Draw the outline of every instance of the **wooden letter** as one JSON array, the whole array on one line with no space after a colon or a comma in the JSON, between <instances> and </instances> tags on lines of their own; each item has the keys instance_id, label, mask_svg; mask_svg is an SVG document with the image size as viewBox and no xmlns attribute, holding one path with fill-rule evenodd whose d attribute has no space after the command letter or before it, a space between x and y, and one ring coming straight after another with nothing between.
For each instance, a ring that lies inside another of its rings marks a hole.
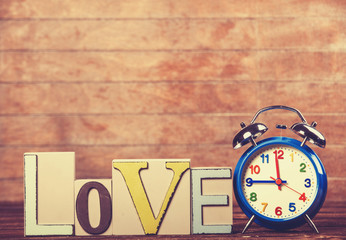
<instances>
[{"instance_id":1,"label":"wooden letter","mask_svg":"<svg viewBox=\"0 0 346 240\"><path fill-rule=\"evenodd\" d=\"M158 234L167 212L169 212L169 206L174 198L176 197L175 193L181 180L186 174L191 162L184 160L113 160L113 192L115 201L113 202L114 212L114 234L124 235L131 234ZM178 199L182 197L186 201L182 204L184 218L181 220L181 215L177 212L175 219L170 225L175 224L179 226L180 222L186 223L184 228L177 229L160 232L160 234L179 234L175 232L176 230L180 234L190 234L190 202L188 198L190 195L189 186L189 176L184 181L182 194ZM134 206L137 217L132 216L134 212L131 205L126 205L126 201L119 198L125 198ZM158 206L153 202L161 202L158 213L151 204ZM139 220L143 230L138 229L138 224L133 224ZM160 185L164 186L163 192L161 187Z\"/></svg>"},{"instance_id":2,"label":"wooden letter","mask_svg":"<svg viewBox=\"0 0 346 240\"><path fill-rule=\"evenodd\" d=\"M232 172L230 168L207 168L203 169L191 169L192 193L192 234L221 234L231 233L233 220L232 219ZM221 193L228 193L228 195L218 195ZM214 182L216 184L209 184ZM211 211L207 211L208 208Z\"/></svg>"},{"instance_id":3,"label":"wooden letter","mask_svg":"<svg viewBox=\"0 0 346 240\"><path fill-rule=\"evenodd\" d=\"M26 153L24 156L24 211L24 225L25 229L24 233L26 236L41 235L73 235L73 228L72 224L74 223L73 214L71 219L71 211L74 212L73 193L73 185L75 169L74 168L74 153Z\"/></svg>"},{"instance_id":4,"label":"wooden letter","mask_svg":"<svg viewBox=\"0 0 346 240\"><path fill-rule=\"evenodd\" d=\"M76 215L75 234L78 235L86 235L95 234L111 235L112 233L111 223L112 219L112 201L110 192L111 192L111 179L85 179L83 180L75 180Z\"/></svg>"}]
</instances>

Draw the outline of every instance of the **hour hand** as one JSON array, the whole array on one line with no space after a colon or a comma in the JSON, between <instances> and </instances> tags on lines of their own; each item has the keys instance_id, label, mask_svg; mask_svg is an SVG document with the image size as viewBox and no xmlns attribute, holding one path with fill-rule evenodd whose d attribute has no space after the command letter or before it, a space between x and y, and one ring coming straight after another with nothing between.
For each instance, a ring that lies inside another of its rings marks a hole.
<instances>
[{"instance_id":1,"label":"hour hand","mask_svg":"<svg viewBox=\"0 0 346 240\"><path fill-rule=\"evenodd\" d=\"M272 183L276 184L275 178L274 180L254 180L251 178L247 178L246 180L247 186L250 186L254 183ZM287 183L287 181L286 180L282 180L282 183Z\"/></svg>"}]
</instances>

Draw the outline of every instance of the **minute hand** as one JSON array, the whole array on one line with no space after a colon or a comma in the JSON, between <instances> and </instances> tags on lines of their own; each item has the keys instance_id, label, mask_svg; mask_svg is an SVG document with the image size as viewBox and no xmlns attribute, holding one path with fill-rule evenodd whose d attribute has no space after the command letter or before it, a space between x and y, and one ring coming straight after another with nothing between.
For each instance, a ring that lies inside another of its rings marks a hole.
<instances>
[{"instance_id":1,"label":"minute hand","mask_svg":"<svg viewBox=\"0 0 346 240\"><path fill-rule=\"evenodd\" d=\"M275 159L276 171L277 175L277 179L280 179L279 163L278 158L279 160L279 158L276 154ZM278 184L278 190L281 190L281 184Z\"/></svg>"}]
</instances>

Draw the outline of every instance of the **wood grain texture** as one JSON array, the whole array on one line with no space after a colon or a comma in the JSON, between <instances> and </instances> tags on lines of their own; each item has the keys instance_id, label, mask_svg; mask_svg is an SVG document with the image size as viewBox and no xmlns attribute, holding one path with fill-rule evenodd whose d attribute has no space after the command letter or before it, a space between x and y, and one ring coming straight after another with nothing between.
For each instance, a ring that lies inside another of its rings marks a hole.
<instances>
[{"instance_id":1,"label":"wood grain texture","mask_svg":"<svg viewBox=\"0 0 346 240\"><path fill-rule=\"evenodd\" d=\"M62 50L137 50L194 49L284 49L297 49L305 48L310 49L319 48L331 50L345 48L345 34L343 30L346 26L346 19L288 19L262 20L245 18L245 19L161 19L149 20L73 20L63 21L59 20L25 21L2 21L0 26L3 34L1 49L22 50L26 49L35 50L47 49Z\"/></svg>"},{"instance_id":2,"label":"wood grain texture","mask_svg":"<svg viewBox=\"0 0 346 240\"><path fill-rule=\"evenodd\" d=\"M304 19L300 18L290 19L273 19L256 21L258 25L257 29L258 33L257 38L258 39L257 46L264 49L294 49L298 48L311 49L328 49L329 51L333 49L345 49L345 33L343 30L346 26L346 22L344 18L339 18L335 19L331 18L312 18Z\"/></svg>"},{"instance_id":3,"label":"wood grain texture","mask_svg":"<svg viewBox=\"0 0 346 240\"><path fill-rule=\"evenodd\" d=\"M256 85L248 83L224 83L216 84L207 82L203 83L192 83L182 82L170 83L160 82L158 83L62 83L16 84L0 84L0 92L6 101L0 103L4 108L0 108L0 114L84 114L151 114L194 113L227 112L235 108L240 112L245 112L251 109L248 107L256 103L256 95L249 96L246 105L241 98L234 100L234 95L246 95L247 91L256 91ZM68 87L69 91L65 91Z\"/></svg>"},{"instance_id":4,"label":"wood grain texture","mask_svg":"<svg viewBox=\"0 0 346 240\"><path fill-rule=\"evenodd\" d=\"M256 53L244 51L219 52L211 51L194 51L190 52L170 51L107 51L105 52L93 51L41 52L30 52L16 51L14 52L2 52L2 63L0 67L0 78L2 81L17 82L35 82L39 81L48 82L72 81L85 82L100 82L104 81L108 82L157 81L178 81L185 80L192 81L201 80L205 81L210 80L248 80L257 79L256 60Z\"/></svg>"},{"instance_id":5,"label":"wood grain texture","mask_svg":"<svg viewBox=\"0 0 346 240\"><path fill-rule=\"evenodd\" d=\"M324 162L330 182L327 201L342 201L345 195L339 193L345 182L343 161L346 147L345 133L346 49L346 4L344 0L313 0L305 1L287 0L245 1L229 0L163 0L126 1L114 0L45 0L0 0L0 155L0 193L0 201L22 201L23 153L37 151L76 151L76 178L110 177L110 161L114 158L191 158L193 167L234 167L245 149L232 150L233 137L240 128L239 123L244 121L247 125L257 110L265 106L281 104L298 108L309 122L318 121L317 129L327 138L327 148L312 147ZM270 130L264 137L283 135L296 138L293 132L276 130L274 124L281 123L290 126L299 120L294 114L277 111L264 114L257 120L266 124Z\"/></svg>"},{"instance_id":6,"label":"wood grain texture","mask_svg":"<svg viewBox=\"0 0 346 240\"><path fill-rule=\"evenodd\" d=\"M337 51L307 51L278 51L258 53L258 68L260 79L270 79L278 81L286 80L285 82L290 85L291 81L296 81L298 80L306 82L312 82L317 80L332 81L344 82L345 78L345 64L346 56L345 51L341 50Z\"/></svg>"},{"instance_id":7,"label":"wood grain texture","mask_svg":"<svg viewBox=\"0 0 346 240\"><path fill-rule=\"evenodd\" d=\"M334 81L343 82L346 77L346 53L341 51L253 51L244 50L240 51L148 51L132 51L128 52L116 51L97 52L99 51L86 51L49 52L44 51L32 52L21 51L9 52L5 51L1 53L0 78L2 82L118 82L179 81L249 81L253 83L257 81L283 81L288 85L295 81Z\"/></svg>"},{"instance_id":8,"label":"wood grain texture","mask_svg":"<svg viewBox=\"0 0 346 240\"><path fill-rule=\"evenodd\" d=\"M14 116L10 117L0 118L1 130L0 142L2 145L15 146L40 146L51 145L55 146L64 145L91 145L95 144L104 145L114 145L173 144L217 144L232 143L234 135L240 130L239 123L244 119L249 119L249 117L239 116L232 117L224 116L184 115L126 115L110 116L106 115L76 116L24 116L20 117ZM320 122L319 130L325 134L329 144L345 144L345 138L343 138L343 130L345 126L344 120L346 116L324 116L318 118ZM293 136L288 129L283 135ZM281 121L275 122L272 117L270 120L274 123L282 123ZM272 136L271 132L267 132L266 137ZM267 123L268 127L273 126Z\"/></svg>"},{"instance_id":9,"label":"wood grain texture","mask_svg":"<svg viewBox=\"0 0 346 240\"><path fill-rule=\"evenodd\" d=\"M256 46L255 38L255 22L247 20L201 20L179 19L168 20L164 19L156 20L89 20L82 21L78 20L60 21L2 21L1 26L3 35L2 40L2 49L45 49L64 50L68 49L73 50L144 50L181 49L204 49L217 48L221 49L242 48L251 48Z\"/></svg>"},{"instance_id":10,"label":"wood grain texture","mask_svg":"<svg viewBox=\"0 0 346 240\"><path fill-rule=\"evenodd\" d=\"M5 0L0 0L0 13L2 18L85 18L151 18L212 18L219 17L223 18L234 17L343 17L346 13L344 0L312 0L306 1L284 0L272 0L262 1L244 0L240 2L236 0L222 0L218 1L208 0L192 0L188 1L180 0L168 0L162 1L148 0L140 1L102 0L98 1L84 0L73 1L65 0L60 1L54 0L48 0L44 1L36 0L27 1L13 0L9 3Z\"/></svg>"},{"instance_id":11,"label":"wood grain texture","mask_svg":"<svg viewBox=\"0 0 346 240\"><path fill-rule=\"evenodd\" d=\"M345 100L346 82L293 82L288 84L284 82L224 82L164 82L148 83L142 82L116 83L42 83L26 84L22 83L14 84L0 84L0 93L3 98L0 101L0 114L6 115L25 114L175 114L220 113L242 113L255 111L254 107L257 103L264 106L282 103L287 105L293 97L296 101L295 106L303 112L308 113L346 113ZM322 88L324 94L320 94Z\"/></svg>"}]
</instances>

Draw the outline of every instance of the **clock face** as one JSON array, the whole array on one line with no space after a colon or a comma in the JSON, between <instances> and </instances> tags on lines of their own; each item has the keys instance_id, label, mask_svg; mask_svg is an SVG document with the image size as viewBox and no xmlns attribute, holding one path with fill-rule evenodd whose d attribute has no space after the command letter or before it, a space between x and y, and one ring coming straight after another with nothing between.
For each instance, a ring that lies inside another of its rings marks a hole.
<instances>
[{"instance_id":1,"label":"clock face","mask_svg":"<svg viewBox=\"0 0 346 240\"><path fill-rule=\"evenodd\" d=\"M240 183L243 197L253 211L267 219L277 221L282 221L291 219L301 215L314 203L318 190L318 181L315 168L309 157L297 148L289 145L281 144L275 144L266 146L261 148L250 156L245 163L241 173Z\"/></svg>"}]
</instances>

